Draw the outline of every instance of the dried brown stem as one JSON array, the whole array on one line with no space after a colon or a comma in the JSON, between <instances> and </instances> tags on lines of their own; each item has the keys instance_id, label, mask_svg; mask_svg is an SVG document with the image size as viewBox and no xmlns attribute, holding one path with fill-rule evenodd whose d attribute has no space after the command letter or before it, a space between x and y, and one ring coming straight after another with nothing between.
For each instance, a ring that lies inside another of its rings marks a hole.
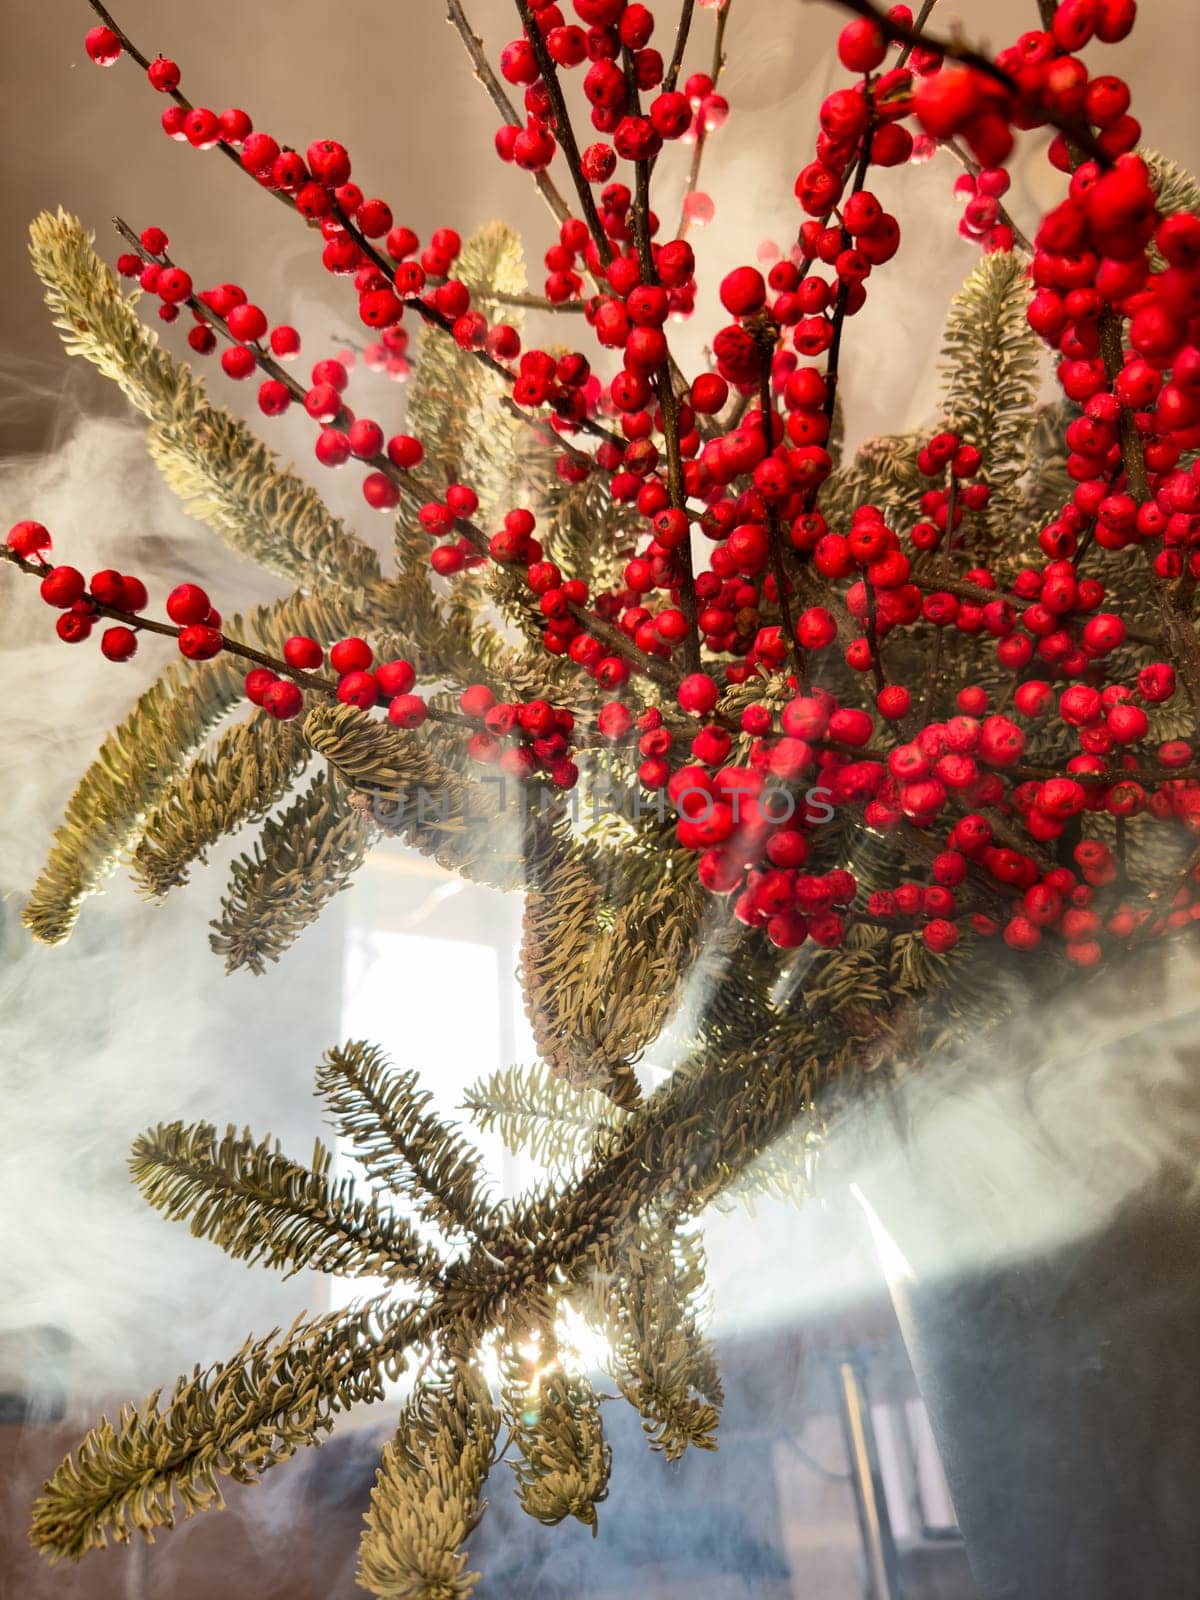
<instances>
[{"instance_id":1,"label":"dried brown stem","mask_svg":"<svg viewBox=\"0 0 1200 1600\"><path fill-rule=\"evenodd\" d=\"M513 0L536 60L554 113L556 133L579 201L581 212L594 241L602 265L607 266L613 257L613 248L600 220L591 188L583 174L581 157L559 78L556 64L550 55L535 18L526 0Z\"/></svg>"},{"instance_id":2,"label":"dried brown stem","mask_svg":"<svg viewBox=\"0 0 1200 1600\"><path fill-rule=\"evenodd\" d=\"M503 120L510 126L523 127L523 122L486 56L482 41L474 32L467 18L460 0L447 0L447 20L457 31L474 69L474 75L486 91ZM534 175L535 183L549 209L560 224L568 218L570 214L566 201L548 174L542 170Z\"/></svg>"},{"instance_id":3,"label":"dried brown stem","mask_svg":"<svg viewBox=\"0 0 1200 1600\"><path fill-rule=\"evenodd\" d=\"M701 120L697 132L676 237L684 240L690 228L690 219L687 212L687 200L697 190L707 137L707 129ZM725 4L717 16L712 63L709 75L715 88L719 80L725 64L724 38L734 0L725 0Z\"/></svg>"}]
</instances>

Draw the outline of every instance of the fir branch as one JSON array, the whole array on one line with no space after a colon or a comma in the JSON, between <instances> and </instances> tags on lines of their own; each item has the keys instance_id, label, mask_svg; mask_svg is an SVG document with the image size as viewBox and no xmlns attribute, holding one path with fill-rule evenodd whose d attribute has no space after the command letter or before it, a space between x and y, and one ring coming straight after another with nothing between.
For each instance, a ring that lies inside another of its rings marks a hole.
<instances>
[{"instance_id":1,"label":"fir branch","mask_svg":"<svg viewBox=\"0 0 1200 1600\"><path fill-rule=\"evenodd\" d=\"M352 1041L328 1052L317 1069L317 1087L328 1103L337 1131L350 1142L369 1176L393 1193L408 1196L421 1215L451 1237L477 1237L489 1224L493 1211L486 1199L478 1155L453 1126L442 1122L428 1110L432 1097L421 1089L416 1071L397 1072L378 1049L362 1041Z\"/></svg>"},{"instance_id":2,"label":"fir branch","mask_svg":"<svg viewBox=\"0 0 1200 1600\"><path fill-rule=\"evenodd\" d=\"M158 1127L136 1139L129 1167L146 1200L170 1220L188 1222L193 1236L211 1239L235 1259L287 1269L288 1276L301 1270L432 1283L443 1265L406 1220L381 1207L378 1198L358 1199L352 1178L333 1179L331 1154L318 1140L310 1168L290 1160L268 1139L258 1142L231 1125L221 1138L213 1125L175 1123Z\"/></svg>"},{"instance_id":3,"label":"fir branch","mask_svg":"<svg viewBox=\"0 0 1200 1600\"><path fill-rule=\"evenodd\" d=\"M234 659L224 654L204 663L176 661L141 696L128 716L108 735L72 797L45 866L21 917L37 940L55 945L68 938L85 898L99 890L138 835L145 814L162 803L173 782L227 712L244 697L242 671ZM340 597L295 595L232 620L230 627L278 655L289 635L307 634L327 642L351 632L375 615L373 603L365 607Z\"/></svg>"},{"instance_id":4,"label":"fir branch","mask_svg":"<svg viewBox=\"0 0 1200 1600\"><path fill-rule=\"evenodd\" d=\"M1036 422L1041 344L1026 318L1029 294L1025 264L1013 251L985 254L954 299L945 331L942 353L944 370L943 409L948 427L981 450L984 456L984 474L994 490L1005 495L1027 471L1031 439Z\"/></svg>"},{"instance_id":5,"label":"fir branch","mask_svg":"<svg viewBox=\"0 0 1200 1600\"><path fill-rule=\"evenodd\" d=\"M597 1395L586 1377L565 1372L554 1331L552 1303L547 1293L507 1330L501 1405L518 1458L511 1463L517 1482L517 1496L524 1512L546 1525L557 1525L570 1516L598 1533L596 1505L607 1497L612 1451L605 1440Z\"/></svg>"},{"instance_id":6,"label":"fir branch","mask_svg":"<svg viewBox=\"0 0 1200 1600\"><path fill-rule=\"evenodd\" d=\"M635 1103L639 1093L632 1066L660 1033L678 1001L680 990L701 940L705 907L697 883L683 872L660 874L648 887L617 908L608 927L597 933L596 920L602 901L601 887L582 860L563 864L543 890L534 885L526 899L521 964L526 1008L540 1055L556 1074L578 1087L598 1089L623 1107Z\"/></svg>"},{"instance_id":7,"label":"fir branch","mask_svg":"<svg viewBox=\"0 0 1200 1600\"><path fill-rule=\"evenodd\" d=\"M68 354L82 355L117 385L150 422L149 451L190 513L206 521L230 547L298 584L318 582L349 592L378 581L381 572L375 552L329 513L316 491L293 474L278 467L271 452L240 421L208 400L203 384L159 345L156 334L142 325L133 304L122 295L117 278L92 249L92 236L77 219L62 211L41 214L30 227L30 250L34 268L45 287L47 302Z\"/></svg>"},{"instance_id":8,"label":"fir branch","mask_svg":"<svg viewBox=\"0 0 1200 1600\"><path fill-rule=\"evenodd\" d=\"M229 886L209 940L213 951L225 956L228 973L245 966L261 976L268 962L277 962L306 928L314 923L330 900L348 885L365 858L374 832L367 817L351 806L326 773L320 773L280 816L269 819L254 849L233 862Z\"/></svg>"},{"instance_id":9,"label":"fir branch","mask_svg":"<svg viewBox=\"0 0 1200 1600\"><path fill-rule=\"evenodd\" d=\"M466 1570L469 1557L463 1547L487 1507L481 1493L494 1458L499 1417L480 1378L468 1368L461 1368L435 1382L421 1384L407 1405L394 1441L386 1446L374 1488L360 1550L358 1582L380 1600L463 1600L473 1592L480 1574Z\"/></svg>"},{"instance_id":10,"label":"fir branch","mask_svg":"<svg viewBox=\"0 0 1200 1600\"><path fill-rule=\"evenodd\" d=\"M474 1083L465 1092L464 1107L481 1132L496 1130L510 1151L527 1153L534 1161L563 1173L589 1153L601 1131L620 1126L628 1114L597 1091L571 1086L540 1062L529 1067L498 1071Z\"/></svg>"},{"instance_id":11,"label":"fir branch","mask_svg":"<svg viewBox=\"0 0 1200 1600\"><path fill-rule=\"evenodd\" d=\"M227 834L250 822L259 822L290 788L311 754L294 723L281 723L259 711L248 720L224 732L213 753L200 756L174 781L146 821L132 861L133 877L147 895L160 896L186 882L191 865L206 860L208 850Z\"/></svg>"},{"instance_id":12,"label":"fir branch","mask_svg":"<svg viewBox=\"0 0 1200 1600\"><path fill-rule=\"evenodd\" d=\"M1182 211L1200 216L1200 184L1192 174L1181 166L1155 151L1143 147L1138 153L1148 166L1152 185L1157 199L1157 209L1163 217Z\"/></svg>"},{"instance_id":13,"label":"fir branch","mask_svg":"<svg viewBox=\"0 0 1200 1600\"><path fill-rule=\"evenodd\" d=\"M398 1314L385 1296L348 1311L293 1325L286 1335L248 1341L231 1359L178 1380L163 1408L158 1391L139 1407L124 1407L115 1426L105 1418L53 1474L35 1508L30 1538L50 1559L79 1558L112 1538L125 1542L137 1530L151 1540L156 1529L173 1527L180 1511L186 1516L223 1506L219 1477L253 1483L262 1469L285 1459L329 1430L334 1414L356 1403L382 1399L384 1373L395 1369L387 1356L388 1340L402 1337L409 1313Z\"/></svg>"},{"instance_id":14,"label":"fir branch","mask_svg":"<svg viewBox=\"0 0 1200 1600\"><path fill-rule=\"evenodd\" d=\"M638 1225L609 1264L610 1277L598 1279L584 1303L609 1340L611 1370L624 1396L639 1412L651 1447L664 1453L668 1460L677 1460L690 1447L715 1450L722 1391L711 1350L699 1331L703 1311L704 1259L697 1236L665 1226Z\"/></svg>"},{"instance_id":15,"label":"fir branch","mask_svg":"<svg viewBox=\"0 0 1200 1600\"><path fill-rule=\"evenodd\" d=\"M442 740L435 755L432 735L397 730L347 705L319 705L309 711L303 730L312 748L331 764L352 791L351 803L375 824L445 866L473 880L509 891L536 880L542 862L554 855L565 821L544 818L535 790L501 776L481 783L463 779L439 758L447 749Z\"/></svg>"}]
</instances>

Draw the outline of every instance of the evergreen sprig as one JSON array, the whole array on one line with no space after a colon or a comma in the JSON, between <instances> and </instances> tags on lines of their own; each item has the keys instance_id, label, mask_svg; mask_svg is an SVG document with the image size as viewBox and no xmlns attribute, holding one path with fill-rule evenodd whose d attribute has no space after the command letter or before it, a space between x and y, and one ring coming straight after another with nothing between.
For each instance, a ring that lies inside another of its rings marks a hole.
<instances>
[{"instance_id":1,"label":"evergreen sprig","mask_svg":"<svg viewBox=\"0 0 1200 1600\"><path fill-rule=\"evenodd\" d=\"M174 782L142 826L142 836L132 857L133 878L148 895L161 896L187 881L190 867L205 860L211 847L246 824L260 821L291 787L311 755L295 724L281 723L257 711L247 721L225 731L212 752L201 755Z\"/></svg>"},{"instance_id":2,"label":"evergreen sprig","mask_svg":"<svg viewBox=\"0 0 1200 1600\"><path fill-rule=\"evenodd\" d=\"M395 1071L380 1050L361 1040L329 1051L317 1069L317 1087L327 1102L339 1134L349 1141L369 1177L392 1193L404 1195L422 1215L452 1239L482 1235L493 1221L494 1209L487 1201L478 1154L457 1131L430 1112L431 1095L422 1089L416 1071Z\"/></svg>"},{"instance_id":3,"label":"evergreen sprig","mask_svg":"<svg viewBox=\"0 0 1200 1600\"><path fill-rule=\"evenodd\" d=\"M317 1141L310 1167L294 1162L268 1139L259 1141L231 1126L222 1137L210 1123L160 1125L135 1141L130 1164L134 1179L147 1201L171 1220L188 1222L193 1235L213 1240L233 1258L287 1269L289 1274L303 1270L430 1283L442 1268L439 1256L420 1240L412 1225L383 1206L376 1195L365 1201L356 1196L353 1178L332 1176L332 1153Z\"/></svg>"},{"instance_id":4,"label":"evergreen sprig","mask_svg":"<svg viewBox=\"0 0 1200 1600\"><path fill-rule=\"evenodd\" d=\"M254 848L232 864L229 886L209 939L213 950L225 956L227 972L245 967L262 974L268 962L277 962L306 928L315 922L332 897L347 887L365 858L373 833L369 818L351 806L336 782L323 772L281 814L268 819Z\"/></svg>"},{"instance_id":5,"label":"evergreen sprig","mask_svg":"<svg viewBox=\"0 0 1200 1600\"><path fill-rule=\"evenodd\" d=\"M480 1575L468 1570L468 1555L463 1547L487 1507L481 1493L494 1457L499 1416L481 1379L467 1366L420 1384L405 1409L394 1440L384 1448L360 1547L358 1582L379 1600L467 1600Z\"/></svg>"},{"instance_id":6,"label":"evergreen sprig","mask_svg":"<svg viewBox=\"0 0 1200 1600\"><path fill-rule=\"evenodd\" d=\"M82 356L114 382L150 422L149 448L165 479L192 514L203 519L233 548L297 584L321 583L339 592L352 593L380 580L379 560L370 547L332 516L313 487L277 465L273 455L242 422L209 401L202 382L161 347L155 334L138 318L134 301L122 294L118 279L92 248L92 236L76 218L62 210L40 214L30 228L30 253L67 353Z\"/></svg>"},{"instance_id":7,"label":"evergreen sprig","mask_svg":"<svg viewBox=\"0 0 1200 1600\"><path fill-rule=\"evenodd\" d=\"M382 1398L384 1377L396 1371L392 1343L402 1347L404 1320L382 1297L345 1312L294 1325L285 1335L247 1341L233 1357L178 1381L163 1406L158 1391L139 1407L125 1406L115 1424L103 1419L52 1476L35 1508L31 1538L50 1559L75 1558L106 1545L110 1536L125 1542L135 1530L151 1538L155 1530L173 1527L180 1511L186 1516L223 1506L219 1478L252 1483L263 1469L287 1458L328 1430L335 1414L356 1403Z\"/></svg>"}]
</instances>

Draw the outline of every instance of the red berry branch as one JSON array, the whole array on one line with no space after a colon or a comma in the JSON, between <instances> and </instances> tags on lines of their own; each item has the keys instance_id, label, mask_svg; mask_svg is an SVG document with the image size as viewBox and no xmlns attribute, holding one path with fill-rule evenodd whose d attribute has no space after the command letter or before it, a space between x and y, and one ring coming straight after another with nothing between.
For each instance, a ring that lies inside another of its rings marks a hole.
<instances>
[{"instance_id":1,"label":"red berry branch","mask_svg":"<svg viewBox=\"0 0 1200 1600\"><path fill-rule=\"evenodd\" d=\"M660 240L653 198L670 143L691 138L693 180L707 133L724 120L720 75L731 6L718 12L712 72L680 81L695 14L689 0L678 9L669 63L654 46L655 14L637 0L572 0L578 26L555 0L515 0L522 30L492 66L456 0L448 12L501 118L495 152L538 177L559 229L545 256L545 294L509 298L578 310L600 358L523 348L519 333L474 309L503 298L453 276L461 244L455 229L437 229L426 246L353 183L344 147L321 139L301 154L254 130L246 113L218 115L179 102L177 68L135 55L184 121L167 129L202 148L216 143L319 230L327 269L354 279L362 320L399 354L408 309L496 371L568 484L592 475L643 531L617 569L587 585L546 558L533 512L512 506L489 535L469 484L420 487L434 570L451 583L490 560L524 574L549 653L566 657L609 698L592 720L541 700L519 707L468 684L452 717L474 722L467 758L571 786L576 754L600 743L629 756L640 786L676 805L678 844L696 853L699 880L782 949L839 943L853 922L920 927L931 950L947 953L964 933L1030 951L1052 938L1072 961L1091 966L1109 948L1188 925L1199 915L1191 835L1200 830L1200 647L1193 614L1200 569L1200 402L1200 217L1160 212L1122 80L1090 73L1077 52L1129 33L1133 0L1042 0L1042 26L991 58L926 30L933 8L853 3L837 49L849 79L824 98L813 155L794 183L804 218L795 247L768 267L740 264L719 285L728 322L712 335L712 363L689 379L673 359L667 325L696 311L695 256L685 239ZM1069 498L1034 531L1035 553L991 547L995 441L943 427L918 451L919 516L865 501L845 507L829 451L848 324L902 244L902 227L873 193L870 174L929 154L942 143L964 162L962 234L1005 263L1015 243L1027 251L1028 327L1054 351L1064 400ZM199 292L167 256L165 235L124 233L135 249L122 268L159 296L167 322L189 307L196 351L223 337L228 375L263 374L263 411L300 402L319 424L318 458L364 462L368 501L390 511L424 459L422 442L350 413L342 364L318 361L307 389L285 370L300 344L230 285ZM402 699L401 726L420 718L363 641L336 642L338 680L317 678L324 651L256 664L298 695L312 689L364 707ZM821 795L929 877L868 895L849 869L804 870L820 853ZM1007 159L1021 131L1053 127L1050 157L1065 193L1028 241L1004 210ZM1163 626L1148 631L1121 565L1126 550L1148 560ZM566 77L578 68L597 140L583 149L567 109ZM635 710L623 702L632 671L665 701ZM580 214L572 216L546 173L563 162ZM1178 737L1177 679L1193 703L1190 737ZM120 601L91 585L76 616ZM88 45L102 63L126 44L116 33ZM583 431L599 441L593 457L571 442Z\"/></svg>"}]
</instances>

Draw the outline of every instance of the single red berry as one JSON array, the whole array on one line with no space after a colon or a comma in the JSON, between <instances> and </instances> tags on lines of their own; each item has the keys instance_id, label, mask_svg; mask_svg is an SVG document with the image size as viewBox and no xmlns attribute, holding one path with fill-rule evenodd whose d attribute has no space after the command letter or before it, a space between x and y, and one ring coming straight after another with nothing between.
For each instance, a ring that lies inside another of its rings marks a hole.
<instances>
[{"instance_id":1,"label":"single red berry","mask_svg":"<svg viewBox=\"0 0 1200 1600\"><path fill-rule=\"evenodd\" d=\"M133 575L125 574L122 579L124 592L123 608L131 612L138 613L145 609L149 598L146 586L139 578Z\"/></svg>"},{"instance_id":2,"label":"single red berry","mask_svg":"<svg viewBox=\"0 0 1200 1600\"><path fill-rule=\"evenodd\" d=\"M181 79L181 72L179 67L173 60L160 56L151 62L147 70L147 75L150 83L158 92L168 93L177 88Z\"/></svg>"},{"instance_id":3,"label":"single red berry","mask_svg":"<svg viewBox=\"0 0 1200 1600\"><path fill-rule=\"evenodd\" d=\"M57 566L50 570L40 585L41 596L49 605L62 609L69 609L83 596L86 586L84 575L72 566Z\"/></svg>"},{"instance_id":4,"label":"single red berry","mask_svg":"<svg viewBox=\"0 0 1200 1600\"><path fill-rule=\"evenodd\" d=\"M182 655L191 660L208 660L219 654L224 645L224 640L218 628L199 623L183 627L178 639L178 646Z\"/></svg>"},{"instance_id":5,"label":"single red berry","mask_svg":"<svg viewBox=\"0 0 1200 1600\"><path fill-rule=\"evenodd\" d=\"M51 548L52 540L49 530L37 521L26 520L14 524L9 530L6 541L9 547L21 558L28 559L41 551Z\"/></svg>"},{"instance_id":6,"label":"single red berry","mask_svg":"<svg viewBox=\"0 0 1200 1600\"><path fill-rule=\"evenodd\" d=\"M123 575L113 569L104 569L92 575L89 587L91 595L98 604L120 609L125 609L127 593Z\"/></svg>"},{"instance_id":7,"label":"single red berry","mask_svg":"<svg viewBox=\"0 0 1200 1600\"><path fill-rule=\"evenodd\" d=\"M390 699L408 694L414 686L416 679L416 673L412 663L404 659L396 659L382 664L376 669L375 675L382 695Z\"/></svg>"},{"instance_id":8,"label":"single red berry","mask_svg":"<svg viewBox=\"0 0 1200 1600\"><path fill-rule=\"evenodd\" d=\"M177 624L185 627L204 623L211 608L211 602L206 591L196 584L185 583L172 590L166 601L167 616ZM94 577L91 592L96 593Z\"/></svg>"},{"instance_id":9,"label":"single red berry","mask_svg":"<svg viewBox=\"0 0 1200 1600\"><path fill-rule=\"evenodd\" d=\"M695 673L687 675L680 684L677 693L678 703L683 710L694 715L707 715L716 706L720 693L718 686L713 678L703 673Z\"/></svg>"},{"instance_id":10,"label":"single red berry","mask_svg":"<svg viewBox=\"0 0 1200 1600\"><path fill-rule=\"evenodd\" d=\"M387 455L392 464L402 469L409 469L420 464L424 457L424 450L419 440L412 436L400 434L392 437L387 443Z\"/></svg>"},{"instance_id":11,"label":"single red berry","mask_svg":"<svg viewBox=\"0 0 1200 1600\"><path fill-rule=\"evenodd\" d=\"M351 453L359 459L370 460L377 456L383 448L384 438L382 430L376 422L367 418L356 418L347 431L347 436Z\"/></svg>"},{"instance_id":12,"label":"single red berry","mask_svg":"<svg viewBox=\"0 0 1200 1600\"><path fill-rule=\"evenodd\" d=\"M265 710L278 721L289 720L300 714L304 704L303 694L296 684L287 680L278 680L265 690L262 703Z\"/></svg>"},{"instance_id":13,"label":"single red berry","mask_svg":"<svg viewBox=\"0 0 1200 1600\"><path fill-rule=\"evenodd\" d=\"M339 701L352 705L364 710L369 709L377 703L379 696L379 686L373 673L361 670L352 670L343 674L339 680L336 693Z\"/></svg>"},{"instance_id":14,"label":"single red berry","mask_svg":"<svg viewBox=\"0 0 1200 1600\"><path fill-rule=\"evenodd\" d=\"M189 299L193 291L193 283L189 273L177 267L166 267L158 274L155 291L165 303L177 305Z\"/></svg>"},{"instance_id":15,"label":"single red berry","mask_svg":"<svg viewBox=\"0 0 1200 1600\"><path fill-rule=\"evenodd\" d=\"M280 360L291 360L300 353L301 339L297 330L289 325L279 325L271 330L270 343L272 353Z\"/></svg>"},{"instance_id":16,"label":"single red berry","mask_svg":"<svg viewBox=\"0 0 1200 1600\"><path fill-rule=\"evenodd\" d=\"M398 488L385 473L378 471L370 473L364 480L362 486L364 498L373 509L389 512L399 504L400 493Z\"/></svg>"},{"instance_id":17,"label":"single red berry","mask_svg":"<svg viewBox=\"0 0 1200 1600\"><path fill-rule=\"evenodd\" d=\"M78 643L88 638L94 625L94 618L90 613L71 609L56 619L56 633L61 640L68 643Z\"/></svg>"},{"instance_id":18,"label":"single red berry","mask_svg":"<svg viewBox=\"0 0 1200 1600\"><path fill-rule=\"evenodd\" d=\"M927 923L922 932L923 940L929 949L937 953L947 953L957 945L959 938L959 931L955 923L939 918Z\"/></svg>"},{"instance_id":19,"label":"single red berry","mask_svg":"<svg viewBox=\"0 0 1200 1600\"><path fill-rule=\"evenodd\" d=\"M336 642L329 651L329 661L332 668L339 676L350 672L365 672L371 667L373 660L373 652L369 644L362 638L354 636Z\"/></svg>"},{"instance_id":20,"label":"single red berry","mask_svg":"<svg viewBox=\"0 0 1200 1600\"><path fill-rule=\"evenodd\" d=\"M758 310L766 303L766 285L762 274L755 268L744 266L735 269L724 278L720 286L720 302L730 314L736 316L746 316Z\"/></svg>"},{"instance_id":21,"label":"single red berry","mask_svg":"<svg viewBox=\"0 0 1200 1600\"><path fill-rule=\"evenodd\" d=\"M306 154L307 164L315 179L327 187L336 188L346 183L350 179L351 165L347 151L341 144L330 140L322 140L309 145Z\"/></svg>"},{"instance_id":22,"label":"single red berry","mask_svg":"<svg viewBox=\"0 0 1200 1600\"><path fill-rule=\"evenodd\" d=\"M887 40L873 20L863 18L852 21L843 29L838 42L838 54L843 66L849 71L859 73L874 71L885 59L887 52Z\"/></svg>"},{"instance_id":23,"label":"single red berry","mask_svg":"<svg viewBox=\"0 0 1200 1600\"><path fill-rule=\"evenodd\" d=\"M115 662L121 662L131 659L138 649L137 634L132 630L123 626L114 626L106 629L101 637L101 650L106 658Z\"/></svg>"},{"instance_id":24,"label":"single red berry","mask_svg":"<svg viewBox=\"0 0 1200 1600\"><path fill-rule=\"evenodd\" d=\"M482 718L495 704L495 696L487 686L477 684L468 686L459 697L459 705L464 714L473 718Z\"/></svg>"},{"instance_id":25,"label":"single red berry","mask_svg":"<svg viewBox=\"0 0 1200 1600\"><path fill-rule=\"evenodd\" d=\"M233 337L242 342L255 342L262 339L268 331L268 321L264 312L258 306L248 303L242 303L231 308L226 317L226 322Z\"/></svg>"},{"instance_id":26,"label":"single red berry","mask_svg":"<svg viewBox=\"0 0 1200 1600\"><path fill-rule=\"evenodd\" d=\"M209 107L195 107L186 114L183 126L185 138L194 148L204 150L211 149L220 141L221 129L219 118Z\"/></svg>"},{"instance_id":27,"label":"single red berry","mask_svg":"<svg viewBox=\"0 0 1200 1600\"><path fill-rule=\"evenodd\" d=\"M266 379L260 387L258 394L259 409L267 416L272 417L283 415L290 406L292 398L291 391L285 383L274 379Z\"/></svg>"},{"instance_id":28,"label":"single red berry","mask_svg":"<svg viewBox=\"0 0 1200 1600\"><path fill-rule=\"evenodd\" d=\"M299 670L315 670L320 668L324 659L324 653L318 641L308 636L292 636L285 641L283 652L285 661L291 666Z\"/></svg>"},{"instance_id":29,"label":"single red berry","mask_svg":"<svg viewBox=\"0 0 1200 1600\"><path fill-rule=\"evenodd\" d=\"M85 49L91 61L98 66L107 67L113 65L120 56L122 48L120 40L112 30L104 26L98 26L88 32L85 39Z\"/></svg>"},{"instance_id":30,"label":"single red berry","mask_svg":"<svg viewBox=\"0 0 1200 1600\"><path fill-rule=\"evenodd\" d=\"M428 705L420 697L409 693L404 693L393 698L388 708L388 719L396 727L407 729L418 727L426 720L428 713Z\"/></svg>"}]
</instances>

